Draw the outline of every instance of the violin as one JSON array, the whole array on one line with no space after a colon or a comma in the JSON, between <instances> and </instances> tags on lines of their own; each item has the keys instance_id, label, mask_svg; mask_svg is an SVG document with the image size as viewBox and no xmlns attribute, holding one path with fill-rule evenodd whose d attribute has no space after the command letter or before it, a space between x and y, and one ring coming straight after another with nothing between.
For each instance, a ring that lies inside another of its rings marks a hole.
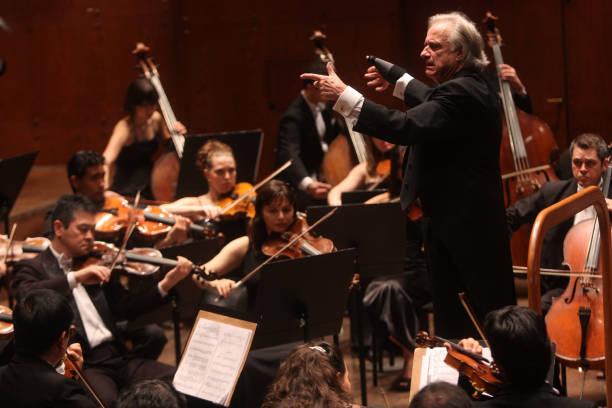
<instances>
[{"instance_id":1,"label":"violin","mask_svg":"<svg viewBox=\"0 0 612 408\"><path fill-rule=\"evenodd\" d=\"M146 276L152 275L158 271L160 266L175 267L179 261L162 257L160 252L156 249L152 248L133 248L122 252L118 261L116 264L118 268L131 275ZM87 255L74 259L74 269L81 269L90 265L111 265L120 250L113 245L105 242L95 241L93 250ZM205 273L203 268L194 264L192 267L192 273L198 274L207 280L217 279L215 275L211 273Z\"/></svg>"},{"instance_id":2,"label":"violin","mask_svg":"<svg viewBox=\"0 0 612 408\"><path fill-rule=\"evenodd\" d=\"M254 204L256 197L256 192L259 188L282 172L293 163L293 159L290 159L272 173L258 183L254 186L248 183L244 182L236 184L231 194L227 197L221 200L217 201L216 205L222 208L221 218L226 220L239 219L243 217L253 218L256 212Z\"/></svg>"},{"instance_id":3,"label":"violin","mask_svg":"<svg viewBox=\"0 0 612 408\"><path fill-rule=\"evenodd\" d=\"M253 218L255 215L255 208L254 204L256 197L256 193L253 186L249 183L245 182L241 182L236 184L231 192L225 197L216 202L215 205L221 208L221 214L220 218L225 221L230 221L245 218Z\"/></svg>"},{"instance_id":4,"label":"violin","mask_svg":"<svg viewBox=\"0 0 612 408\"><path fill-rule=\"evenodd\" d=\"M0 236L0 259L8 264L17 262L24 259L28 259L36 257L36 256L50 245L50 241L46 238L42 237L37 237L27 238L23 241L14 241L10 244L10 248L7 248L9 241L5 236Z\"/></svg>"},{"instance_id":5,"label":"violin","mask_svg":"<svg viewBox=\"0 0 612 408\"><path fill-rule=\"evenodd\" d=\"M95 400L100 406L102 408L107 408L99 395L87 379L83 373L78 367L77 363L66 353L64 360L64 364L65 368L64 375L65 377L73 379L77 381L80 379Z\"/></svg>"},{"instance_id":6,"label":"violin","mask_svg":"<svg viewBox=\"0 0 612 408\"><path fill-rule=\"evenodd\" d=\"M8 307L0 304L0 339L5 340L11 338L13 334L14 329L13 325L12 310Z\"/></svg>"},{"instance_id":7,"label":"violin","mask_svg":"<svg viewBox=\"0 0 612 408\"><path fill-rule=\"evenodd\" d=\"M308 256L317 255L334 252L336 248L331 240L320 236L316 236L310 232L306 232L293 244L277 254L277 258L293 259ZM262 245L261 249L262 253L268 256L272 256L278 252L281 248L308 229L309 227L302 214L297 214L295 221L289 230L284 232L275 238L266 240Z\"/></svg>"},{"instance_id":8,"label":"violin","mask_svg":"<svg viewBox=\"0 0 612 408\"><path fill-rule=\"evenodd\" d=\"M149 205L142 209L135 209L131 207L126 199L121 197L107 197L101 210L96 214L95 221L95 231L97 239L106 240L113 240L120 236L128 226L130 221L130 211L135 212L136 220L136 228L139 238L148 242L156 241L165 237L175 223L175 220L171 213L157 206ZM189 227L191 232L200 234L207 238L212 238L218 236L218 224L214 221L206 219L202 225L193 223Z\"/></svg>"},{"instance_id":9,"label":"violin","mask_svg":"<svg viewBox=\"0 0 612 408\"><path fill-rule=\"evenodd\" d=\"M447 354L444 361L446 364L455 369L462 375L468 378L475 390L475 398L484 392L491 395L495 395L504 384L503 377L495 362L491 362L483 356L473 353L445 339L438 337L430 337L426 331L419 331L416 336L416 345L419 347L446 347L446 343L451 346L447 348Z\"/></svg>"}]
</instances>

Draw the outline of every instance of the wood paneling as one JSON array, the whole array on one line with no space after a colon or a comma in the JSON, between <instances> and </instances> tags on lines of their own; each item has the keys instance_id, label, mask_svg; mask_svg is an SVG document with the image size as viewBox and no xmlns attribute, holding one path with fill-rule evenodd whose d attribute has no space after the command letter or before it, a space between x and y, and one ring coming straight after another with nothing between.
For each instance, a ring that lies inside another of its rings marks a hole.
<instances>
[{"instance_id":1,"label":"wood paneling","mask_svg":"<svg viewBox=\"0 0 612 408\"><path fill-rule=\"evenodd\" d=\"M14 31L0 33L0 55L8 61L8 71L0 79L0 155L5 157L36 149L42 150L37 163L62 164L78 148L103 149L115 123L120 117L125 88L137 74L131 51L136 41L146 41L159 65L163 83L177 116L194 133L260 128L266 133L260 176L271 170L279 116L301 87L298 76L306 62L312 58L312 47L307 38L314 28L324 28L343 80L380 102L400 107L391 97L366 90L362 75L366 68L365 55L372 54L397 62L423 80L422 65L418 58L426 29L426 18L433 13L459 9L478 21L488 9L499 15L506 61L515 66L533 97L535 112L551 125L562 148L579 131L590 130L610 134L612 119L606 102L612 95L611 85L605 80L609 54L602 51L606 42L606 22L611 20L609 0L582 1L544 0L538 2L487 0L420 2L398 0L374 3L363 0L278 2L258 0L238 0L231 2L188 0L137 0L128 2L93 0L4 0L0 13ZM568 99L560 106L547 103L547 98L560 96Z\"/></svg>"}]
</instances>

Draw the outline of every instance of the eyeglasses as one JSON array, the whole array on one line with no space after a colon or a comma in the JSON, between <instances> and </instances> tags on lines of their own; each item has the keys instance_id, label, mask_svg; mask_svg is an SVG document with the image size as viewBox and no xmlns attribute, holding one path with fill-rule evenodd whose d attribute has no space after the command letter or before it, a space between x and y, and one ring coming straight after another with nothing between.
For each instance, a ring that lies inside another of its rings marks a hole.
<instances>
[{"instance_id":1,"label":"eyeglasses","mask_svg":"<svg viewBox=\"0 0 612 408\"><path fill-rule=\"evenodd\" d=\"M572 160L572 163L575 167L580 168L584 165L588 169L592 168L599 164L599 160L589 159L585 160L576 158Z\"/></svg>"}]
</instances>

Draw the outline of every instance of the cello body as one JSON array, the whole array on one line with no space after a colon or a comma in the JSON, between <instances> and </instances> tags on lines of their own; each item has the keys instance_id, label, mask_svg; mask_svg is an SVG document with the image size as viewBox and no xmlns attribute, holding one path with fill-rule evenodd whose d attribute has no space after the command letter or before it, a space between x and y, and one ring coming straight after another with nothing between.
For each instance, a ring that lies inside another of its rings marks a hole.
<instances>
[{"instance_id":1,"label":"cello body","mask_svg":"<svg viewBox=\"0 0 612 408\"><path fill-rule=\"evenodd\" d=\"M555 298L545 319L548 333L551 340L556 343L556 356L565 365L572 367L583 367L603 369L605 364L605 339L603 308L602 279L588 279L581 277L572 277L567 287L561 296ZM569 266L571 270L592 272L588 266L589 248L589 244L594 225L594 219L589 219L575 225L567 234L564 243L564 262ZM588 310L589 318L583 317L586 322L581 324L581 310L583 315Z\"/></svg>"},{"instance_id":2,"label":"cello body","mask_svg":"<svg viewBox=\"0 0 612 408\"><path fill-rule=\"evenodd\" d=\"M169 202L173 201L176 194L176 190L177 186L180 168L180 162L177 154L173 151L168 151L162 154L155 162L151 174L151 179L150 183L153 196L157 201Z\"/></svg>"},{"instance_id":3,"label":"cello body","mask_svg":"<svg viewBox=\"0 0 612 408\"><path fill-rule=\"evenodd\" d=\"M346 135L339 134L333 140L323 158L321 168L326 182L334 186L341 182L346 177L353 167L357 164L351 143Z\"/></svg>"}]
</instances>

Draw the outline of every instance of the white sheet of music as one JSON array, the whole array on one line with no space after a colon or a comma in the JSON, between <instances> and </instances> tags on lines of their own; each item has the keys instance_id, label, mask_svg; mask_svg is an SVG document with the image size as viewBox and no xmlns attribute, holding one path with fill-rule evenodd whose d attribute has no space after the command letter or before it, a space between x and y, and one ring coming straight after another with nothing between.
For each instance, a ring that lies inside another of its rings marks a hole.
<instances>
[{"instance_id":1,"label":"white sheet of music","mask_svg":"<svg viewBox=\"0 0 612 408\"><path fill-rule=\"evenodd\" d=\"M250 347L254 330L203 318L198 318L195 326L192 331L189 341L173 380L174 387L181 392L222 405L228 406L235 386Z\"/></svg>"},{"instance_id":2,"label":"white sheet of music","mask_svg":"<svg viewBox=\"0 0 612 408\"><path fill-rule=\"evenodd\" d=\"M445 363L444 360L446 358L447 352L445 347L428 348L425 355L423 358L421 368L421 376L419 386L419 390L430 383L438 381L442 381L457 385L458 381L459 375L455 369ZM488 359L491 360L490 348L483 348L483 356Z\"/></svg>"}]
</instances>

